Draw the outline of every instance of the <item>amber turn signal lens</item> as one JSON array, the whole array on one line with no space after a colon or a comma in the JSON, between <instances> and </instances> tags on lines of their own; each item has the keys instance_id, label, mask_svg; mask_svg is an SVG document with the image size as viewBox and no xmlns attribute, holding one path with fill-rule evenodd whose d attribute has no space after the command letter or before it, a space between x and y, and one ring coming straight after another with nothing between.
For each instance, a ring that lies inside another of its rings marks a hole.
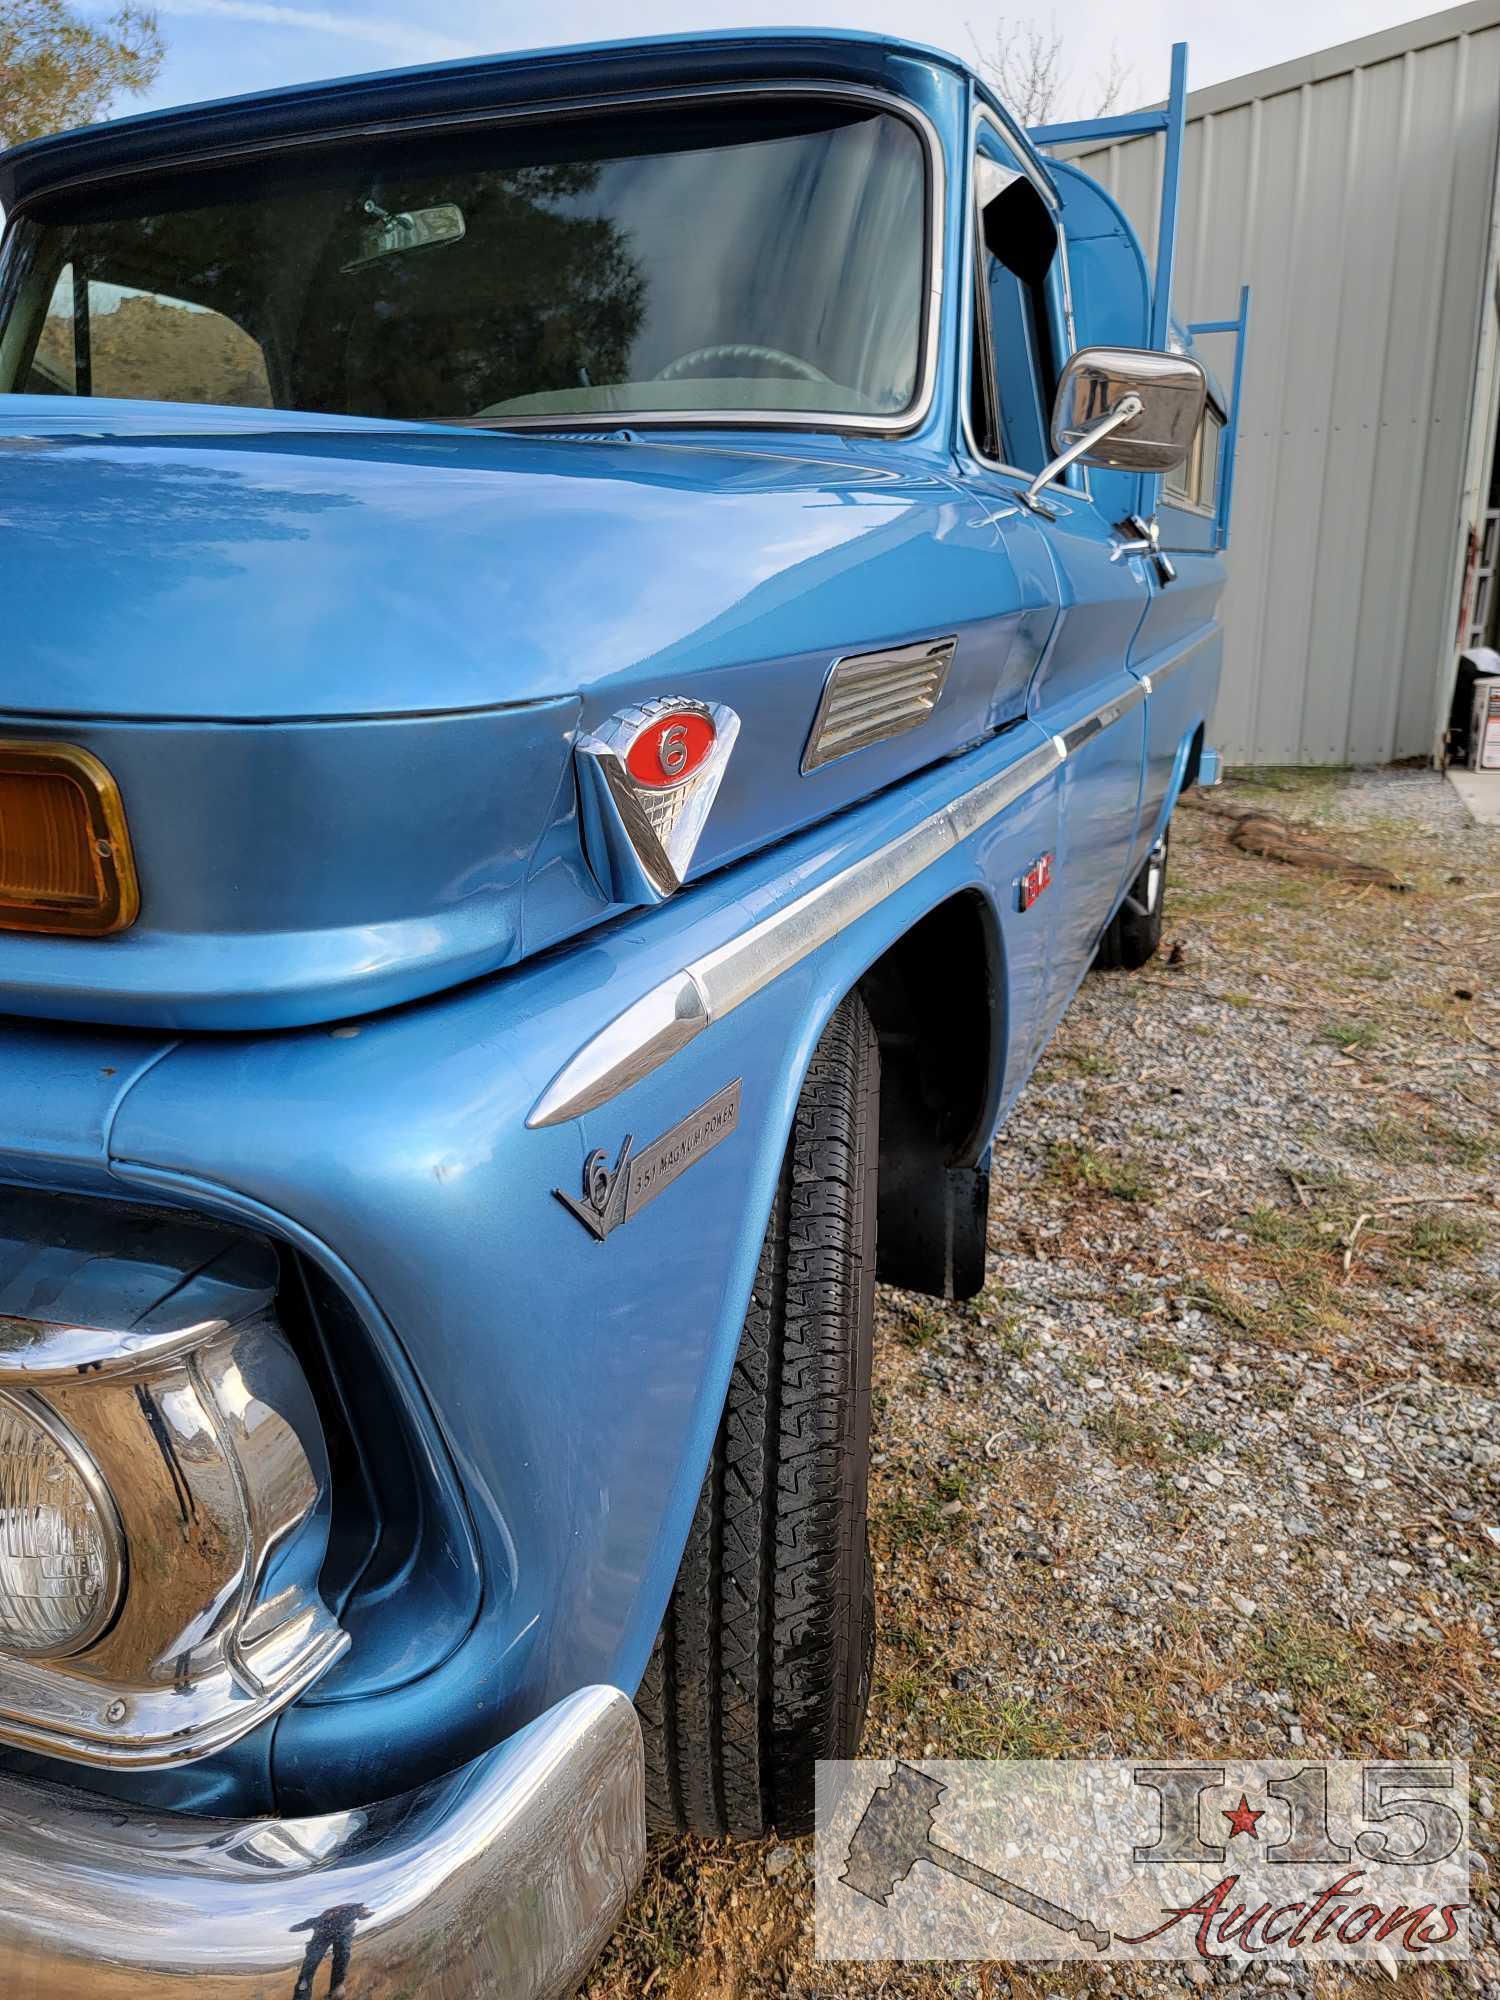
<instances>
[{"instance_id":1,"label":"amber turn signal lens","mask_svg":"<svg viewBox=\"0 0 1500 2000\"><path fill-rule=\"evenodd\" d=\"M139 896L129 838L118 788L108 770L87 750L66 744L0 740L0 929L98 936L125 929L138 914Z\"/></svg>"}]
</instances>

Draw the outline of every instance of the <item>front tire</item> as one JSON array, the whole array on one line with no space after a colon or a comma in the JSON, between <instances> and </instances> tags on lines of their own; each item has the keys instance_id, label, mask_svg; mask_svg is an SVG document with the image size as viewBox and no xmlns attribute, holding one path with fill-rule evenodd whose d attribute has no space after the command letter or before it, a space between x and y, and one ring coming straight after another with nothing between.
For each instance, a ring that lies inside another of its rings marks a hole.
<instances>
[{"instance_id":1,"label":"front tire","mask_svg":"<svg viewBox=\"0 0 1500 2000\"><path fill-rule=\"evenodd\" d=\"M1097 969L1139 969L1158 953L1162 935L1164 899L1168 865L1170 828L1169 824L1150 853L1100 940L1094 963Z\"/></svg>"},{"instance_id":2,"label":"front tire","mask_svg":"<svg viewBox=\"0 0 1500 2000\"><path fill-rule=\"evenodd\" d=\"M815 1760L855 1756L867 1707L874 1651L874 1593L866 1533L879 1103L879 1051L872 1024L857 993L836 1010L814 1054L798 1102L723 1415L673 1594L637 1698L645 1743L648 1823L655 1829L756 1837L773 1829L792 1836L813 1827Z\"/></svg>"}]
</instances>

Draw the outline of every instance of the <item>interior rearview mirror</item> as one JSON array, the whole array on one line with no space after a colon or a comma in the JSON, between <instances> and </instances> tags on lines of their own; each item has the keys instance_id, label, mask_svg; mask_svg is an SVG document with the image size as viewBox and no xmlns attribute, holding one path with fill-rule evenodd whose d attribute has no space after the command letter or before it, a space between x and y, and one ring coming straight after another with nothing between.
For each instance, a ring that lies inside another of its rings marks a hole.
<instances>
[{"instance_id":1,"label":"interior rearview mirror","mask_svg":"<svg viewBox=\"0 0 1500 2000\"><path fill-rule=\"evenodd\" d=\"M339 266L345 274L392 255L459 241L466 235L463 211L452 203L398 213L387 213L371 198L364 203L365 214L373 219L357 230L355 254Z\"/></svg>"},{"instance_id":2,"label":"interior rearview mirror","mask_svg":"<svg viewBox=\"0 0 1500 2000\"><path fill-rule=\"evenodd\" d=\"M1063 371L1054 405L1052 438L1055 453L1068 453L1117 412L1128 397L1138 401L1139 410L1088 443L1078 455L1088 463L1119 470L1164 474L1186 460L1204 412L1208 382L1202 365L1187 356L1152 350L1092 347L1074 354Z\"/></svg>"}]
</instances>

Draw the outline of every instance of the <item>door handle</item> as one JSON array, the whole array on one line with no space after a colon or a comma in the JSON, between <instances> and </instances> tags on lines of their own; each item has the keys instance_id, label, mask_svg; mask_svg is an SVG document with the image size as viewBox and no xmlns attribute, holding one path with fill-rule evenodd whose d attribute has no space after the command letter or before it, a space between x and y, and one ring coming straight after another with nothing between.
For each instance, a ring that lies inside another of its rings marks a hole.
<instances>
[{"instance_id":1,"label":"door handle","mask_svg":"<svg viewBox=\"0 0 1500 2000\"><path fill-rule=\"evenodd\" d=\"M1110 558L1112 563L1128 557L1149 556L1155 565L1160 585L1164 587L1177 579L1176 567L1159 547L1159 526L1154 517L1149 523L1139 515L1133 515L1119 525L1116 531L1122 538L1112 546Z\"/></svg>"},{"instance_id":2,"label":"door handle","mask_svg":"<svg viewBox=\"0 0 1500 2000\"><path fill-rule=\"evenodd\" d=\"M1110 560L1113 564L1126 558L1142 555L1153 556L1157 553L1155 544L1148 538L1117 540L1111 548Z\"/></svg>"}]
</instances>

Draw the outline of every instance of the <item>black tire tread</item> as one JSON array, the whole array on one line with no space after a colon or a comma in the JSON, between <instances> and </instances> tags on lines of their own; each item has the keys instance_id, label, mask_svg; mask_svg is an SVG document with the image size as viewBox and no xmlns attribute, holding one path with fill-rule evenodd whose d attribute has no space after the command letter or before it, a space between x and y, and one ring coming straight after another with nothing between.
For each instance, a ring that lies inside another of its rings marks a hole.
<instances>
[{"instance_id":1,"label":"black tire tread","mask_svg":"<svg viewBox=\"0 0 1500 2000\"><path fill-rule=\"evenodd\" d=\"M780 1175L721 1422L672 1599L636 1700L645 1742L648 1819L655 1829L748 1836L803 1831L812 1824L814 1760L853 1755L863 1723L873 1638L865 1511L879 1064L874 1031L862 1002L851 994L836 1011L809 1066Z\"/></svg>"},{"instance_id":2,"label":"black tire tread","mask_svg":"<svg viewBox=\"0 0 1500 2000\"><path fill-rule=\"evenodd\" d=\"M1154 911L1145 908L1144 899L1149 860L1131 883L1125 899L1104 930L1095 952L1094 967L1100 970L1139 970L1155 956L1161 944L1166 884L1166 870L1170 852L1170 847L1163 859L1161 888Z\"/></svg>"}]
</instances>

